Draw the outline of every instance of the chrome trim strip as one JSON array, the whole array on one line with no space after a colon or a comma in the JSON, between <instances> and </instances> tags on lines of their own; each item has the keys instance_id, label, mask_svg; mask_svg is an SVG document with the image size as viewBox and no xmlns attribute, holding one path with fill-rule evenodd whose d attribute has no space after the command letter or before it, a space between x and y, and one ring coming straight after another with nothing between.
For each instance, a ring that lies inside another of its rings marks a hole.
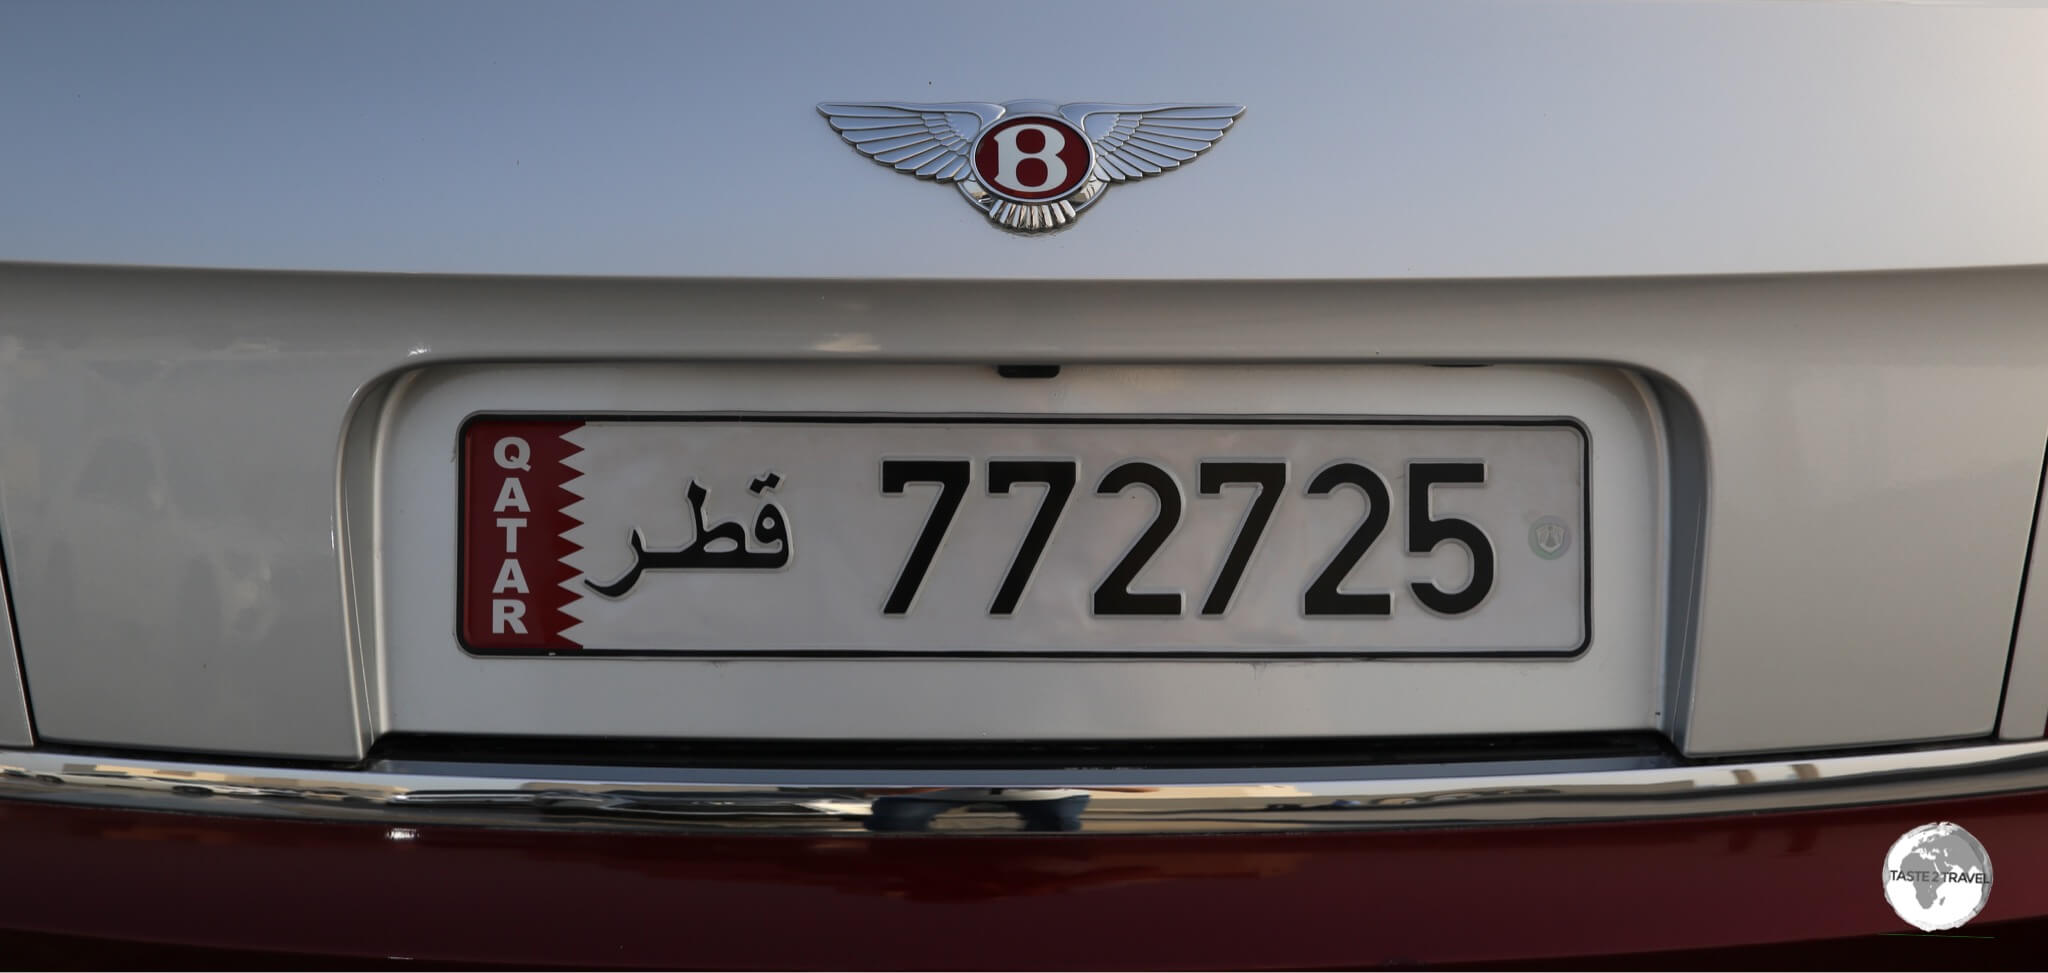
<instances>
[{"instance_id":1,"label":"chrome trim strip","mask_svg":"<svg viewBox=\"0 0 2048 973\"><path fill-rule=\"evenodd\" d=\"M121 808L365 822L692 832L855 834L877 831L1012 833L1029 830L1134 833L1325 831L1672 817L1951 799L2048 788L2048 740L1869 755L1696 764L1639 759L1602 763L1571 761L1364 768L1288 768L1283 770L857 771L522 767L384 764L360 771L167 762L41 751L0 751L0 798Z\"/></svg>"}]
</instances>

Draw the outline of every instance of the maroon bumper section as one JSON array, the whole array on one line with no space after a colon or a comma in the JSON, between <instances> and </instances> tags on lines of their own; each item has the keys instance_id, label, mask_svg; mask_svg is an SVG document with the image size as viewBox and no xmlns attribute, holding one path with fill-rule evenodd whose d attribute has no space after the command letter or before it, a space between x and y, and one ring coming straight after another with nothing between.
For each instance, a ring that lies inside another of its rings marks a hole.
<instances>
[{"instance_id":1,"label":"maroon bumper section","mask_svg":"<svg viewBox=\"0 0 2048 973\"><path fill-rule=\"evenodd\" d=\"M795 837L677 835L316 822L0 802L0 858L11 865L0 894L0 925L45 933L280 952L518 964L754 968L1255 968L1506 961L1910 933L1884 902L1880 876L1886 848L1907 829L1936 819L1959 822L1980 838L1995 862L1996 885L1976 926L2048 914L2048 792L1936 803L1647 821L1314 834Z\"/></svg>"}]
</instances>

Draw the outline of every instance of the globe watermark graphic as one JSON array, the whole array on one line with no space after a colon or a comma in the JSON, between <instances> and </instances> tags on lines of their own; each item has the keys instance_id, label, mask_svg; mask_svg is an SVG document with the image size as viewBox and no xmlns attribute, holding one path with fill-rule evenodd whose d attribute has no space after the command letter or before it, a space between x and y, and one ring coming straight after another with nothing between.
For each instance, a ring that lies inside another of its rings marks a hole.
<instances>
[{"instance_id":1,"label":"globe watermark graphic","mask_svg":"<svg viewBox=\"0 0 2048 973\"><path fill-rule=\"evenodd\" d=\"M1991 859L1980 842L1958 824L1938 821L1910 829L1891 846L1884 860L1883 894L1901 919L1925 932L1958 928L1983 911L1993 887Z\"/></svg>"}]
</instances>

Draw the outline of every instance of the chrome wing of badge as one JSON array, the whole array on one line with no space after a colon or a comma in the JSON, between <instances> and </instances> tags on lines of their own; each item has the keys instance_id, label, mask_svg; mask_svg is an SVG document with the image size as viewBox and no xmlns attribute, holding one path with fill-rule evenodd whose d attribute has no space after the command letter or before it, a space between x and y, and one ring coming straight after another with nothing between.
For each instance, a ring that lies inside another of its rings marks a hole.
<instances>
[{"instance_id":1,"label":"chrome wing of badge","mask_svg":"<svg viewBox=\"0 0 2048 973\"><path fill-rule=\"evenodd\" d=\"M1237 121L1245 106L1229 104L1130 104L1015 101L1007 103L822 103L816 108L849 144L878 163L916 177L955 184L966 200L1002 227L1025 233L1063 228L1102 196L1109 185L1173 171L1212 146Z\"/></svg>"}]
</instances>

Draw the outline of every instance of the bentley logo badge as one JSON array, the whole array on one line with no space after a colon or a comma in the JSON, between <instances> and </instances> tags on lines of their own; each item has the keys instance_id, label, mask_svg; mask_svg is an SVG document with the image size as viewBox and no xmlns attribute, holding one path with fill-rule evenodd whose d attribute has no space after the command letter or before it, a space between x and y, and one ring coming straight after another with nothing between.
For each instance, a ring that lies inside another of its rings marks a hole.
<instances>
[{"instance_id":1,"label":"bentley logo badge","mask_svg":"<svg viewBox=\"0 0 2048 973\"><path fill-rule=\"evenodd\" d=\"M1000 226L1029 233L1064 227L1100 198L1109 185L1168 172L1194 159L1222 136L1244 109L1242 105L1013 102L1006 103L826 103L816 106L844 139L876 162L916 177L954 184L968 201Z\"/></svg>"}]
</instances>

